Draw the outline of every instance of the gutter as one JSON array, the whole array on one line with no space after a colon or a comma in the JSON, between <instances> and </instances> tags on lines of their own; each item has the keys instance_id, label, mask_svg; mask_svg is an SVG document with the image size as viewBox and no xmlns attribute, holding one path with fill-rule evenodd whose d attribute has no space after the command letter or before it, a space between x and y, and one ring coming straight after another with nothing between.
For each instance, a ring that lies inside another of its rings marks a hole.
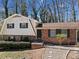
<instances>
[{"instance_id":1,"label":"gutter","mask_svg":"<svg viewBox=\"0 0 79 59\"><path fill-rule=\"evenodd\" d=\"M36 36L36 33L32 23L30 19L29 18L30 23L35 34Z\"/></svg>"}]
</instances>

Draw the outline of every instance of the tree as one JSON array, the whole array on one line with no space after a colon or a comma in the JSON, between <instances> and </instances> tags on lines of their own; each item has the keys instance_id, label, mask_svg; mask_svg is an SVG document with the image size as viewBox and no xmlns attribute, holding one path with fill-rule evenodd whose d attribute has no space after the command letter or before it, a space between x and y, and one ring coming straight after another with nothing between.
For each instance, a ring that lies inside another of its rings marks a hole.
<instances>
[{"instance_id":1,"label":"tree","mask_svg":"<svg viewBox=\"0 0 79 59\"><path fill-rule=\"evenodd\" d=\"M35 19L39 21L38 16L39 8L37 8L36 4L39 3L38 0L31 0L30 5L31 5L31 9L32 13L31 11L31 16Z\"/></svg>"},{"instance_id":2,"label":"tree","mask_svg":"<svg viewBox=\"0 0 79 59\"><path fill-rule=\"evenodd\" d=\"M14 1L15 13L18 14L19 12L18 13L20 5L20 0L14 0Z\"/></svg>"},{"instance_id":3,"label":"tree","mask_svg":"<svg viewBox=\"0 0 79 59\"><path fill-rule=\"evenodd\" d=\"M41 8L40 13L40 18L43 23L47 23L48 22L47 19L48 13L47 9L43 8Z\"/></svg>"},{"instance_id":4,"label":"tree","mask_svg":"<svg viewBox=\"0 0 79 59\"><path fill-rule=\"evenodd\" d=\"M54 13L53 11L54 17L54 22L57 22L58 21L57 16L56 8L56 4L54 0L52 0L52 6Z\"/></svg>"},{"instance_id":5,"label":"tree","mask_svg":"<svg viewBox=\"0 0 79 59\"><path fill-rule=\"evenodd\" d=\"M27 10L26 1L25 0L21 0L21 14L25 16L29 16L28 15L26 8Z\"/></svg>"},{"instance_id":6,"label":"tree","mask_svg":"<svg viewBox=\"0 0 79 59\"><path fill-rule=\"evenodd\" d=\"M58 22L60 22L60 15L59 4L59 0L56 0L56 5L58 17Z\"/></svg>"},{"instance_id":7,"label":"tree","mask_svg":"<svg viewBox=\"0 0 79 59\"><path fill-rule=\"evenodd\" d=\"M79 5L79 0L78 1L78 7Z\"/></svg>"},{"instance_id":8,"label":"tree","mask_svg":"<svg viewBox=\"0 0 79 59\"><path fill-rule=\"evenodd\" d=\"M70 4L69 0L66 0L65 3L65 15L66 17L65 18L68 23L69 20L69 4Z\"/></svg>"},{"instance_id":9,"label":"tree","mask_svg":"<svg viewBox=\"0 0 79 59\"><path fill-rule=\"evenodd\" d=\"M75 6L75 1L73 0L71 0L71 5L72 11L71 9L72 13L72 18L73 16L72 21L76 22L76 17Z\"/></svg>"},{"instance_id":10,"label":"tree","mask_svg":"<svg viewBox=\"0 0 79 59\"><path fill-rule=\"evenodd\" d=\"M40 12L39 13L41 21L44 23L50 22L50 17L49 19L50 15L50 12L49 14L47 4L46 0L43 0L41 4L40 5Z\"/></svg>"},{"instance_id":11,"label":"tree","mask_svg":"<svg viewBox=\"0 0 79 59\"><path fill-rule=\"evenodd\" d=\"M5 18L9 17L8 16L8 1L10 0L2 0L3 2L3 6L5 10Z\"/></svg>"},{"instance_id":12,"label":"tree","mask_svg":"<svg viewBox=\"0 0 79 59\"><path fill-rule=\"evenodd\" d=\"M52 22L50 23L55 22L56 19L54 19L55 17L54 18L54 13L52 13L52 11L51 7L48 6L48 10L49 10L48 14L48 18L49 22Z\"/></svg>"}]
</instances>

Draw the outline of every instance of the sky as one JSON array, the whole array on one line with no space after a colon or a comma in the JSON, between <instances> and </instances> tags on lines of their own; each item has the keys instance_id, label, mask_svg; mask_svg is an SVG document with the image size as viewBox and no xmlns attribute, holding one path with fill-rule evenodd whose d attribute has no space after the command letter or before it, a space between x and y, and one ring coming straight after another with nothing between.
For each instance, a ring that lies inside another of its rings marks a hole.
<instances>
[{"instance_id":1,"label":"sky","mask_svg":"<svg viewBox=\"0 0 79 59\"><path fill-rule=\"evenodd\" d=\"M9 0L8 4L9 10L10 11L14 9L15 8L13 0ZM31 2L31 0L26 0L28 6L29 5L29 7L27 7L28 13L31 14L31 8L29 4L28 2ZM2 0L0 0L0 12L4 11L4 8L2 2L3 4ZM37 6L37 9L39 7L38 4L39 6L38 2L36 6ZM37 0L42 2L44 0Z\"/></svg>"},{"instance_id":2,"label":"sky","mask_svg":"<svg viewBox=\"0 0 79 59\"><path fill-rule=\"evenodd\" d=\"M10 9L9 8L10 12L15 8L14 5L13 0L9 0L8 5L8 6ZM77 17L78 20L79 18L79 12L76 11L79 11L78 7L78 3L76 3L75 6ZM0 12L4 11L3 5L2 4L2 0L0 0ZM28 8L29 16L31 13L31 7L29 6ZM28 3L30 1L32 0L25 0L28 1L27 3L27 5L30 5ZM39 7L39 3L38 2L36 6L37 6L38 9ZM51 4L51 0L47 0L49 1L47 2ZM43 0L39 0L41 4L43 1ZM74 0L76 1L78 0ZM63 5L62 4L62 6L63 6ZM0 17L1 17L1 16L0 15Z\"/></svg>"}]
</instances>

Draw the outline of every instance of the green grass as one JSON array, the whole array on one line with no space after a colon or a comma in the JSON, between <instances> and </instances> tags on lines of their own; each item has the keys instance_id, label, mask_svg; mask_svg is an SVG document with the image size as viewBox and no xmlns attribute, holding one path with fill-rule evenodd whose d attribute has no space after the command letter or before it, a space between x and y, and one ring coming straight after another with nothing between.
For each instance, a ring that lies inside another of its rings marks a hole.
<instances>
[{"instance_id":1,"label":"green grass","mask_svg":"<svg viewBox=\"0 0 79 59\"><path fill-rule=\"evenodd\" d=\"M24 56L26 59L30 58L31 59L31 54L32 52L27 50L25 51L10 51L0 52L0 59L22 59Z\"/></svg>"}]
</instances>

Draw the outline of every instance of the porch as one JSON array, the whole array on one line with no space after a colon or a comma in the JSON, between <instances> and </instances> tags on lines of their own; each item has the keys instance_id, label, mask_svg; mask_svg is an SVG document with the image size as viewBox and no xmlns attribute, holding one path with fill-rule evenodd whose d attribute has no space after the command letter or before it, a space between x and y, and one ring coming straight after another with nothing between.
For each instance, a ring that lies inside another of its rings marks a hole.
<instances>
[{"instance_id":1,"label":"porch","mask_svg":"<svg viewBox=\"0 0 79 59\"><path fill-rule=\"evenodd\" d=\"M75 29L39 29L38 31L37 29L37 34L40 34L38 35L37 36L37 37L43 39L44 42L47 43L45 42L50 43L57 45L56 44L58 45L59 43L58 38L56 36L57 34L61 35L60 34L66 35L65 36L61 38L61 40L62 44L67 45L74 45L78 43L79 43L79 31Z\"/></svg>"},{"instance_id":2,"label":"porch","mask_svg":"<svg viewBox=\"0 0 79 59\"><path fill-rule=\"evenodd\" d=\"M40 33L40 35L36 37L40 37L46 42L53 43L54 44L58 44L58 41L56 37L57 34L65 34L67 36L61 39L63 39L62 43L65 44L72 44L70 45L74 44L73 45L78 43L79 41L79 22L66 22L62 23L63 22L59 23L43 23L41 27L37 27L37 29L39 32L36 32L39 34ZM60 31L61 29L62 31ZM57 30L59 31L56 31ZM64 30L65 31L63 31L63 30ZM63 33L61 33L61 32L62 32Z\"/></svg>"}]
</instances>

